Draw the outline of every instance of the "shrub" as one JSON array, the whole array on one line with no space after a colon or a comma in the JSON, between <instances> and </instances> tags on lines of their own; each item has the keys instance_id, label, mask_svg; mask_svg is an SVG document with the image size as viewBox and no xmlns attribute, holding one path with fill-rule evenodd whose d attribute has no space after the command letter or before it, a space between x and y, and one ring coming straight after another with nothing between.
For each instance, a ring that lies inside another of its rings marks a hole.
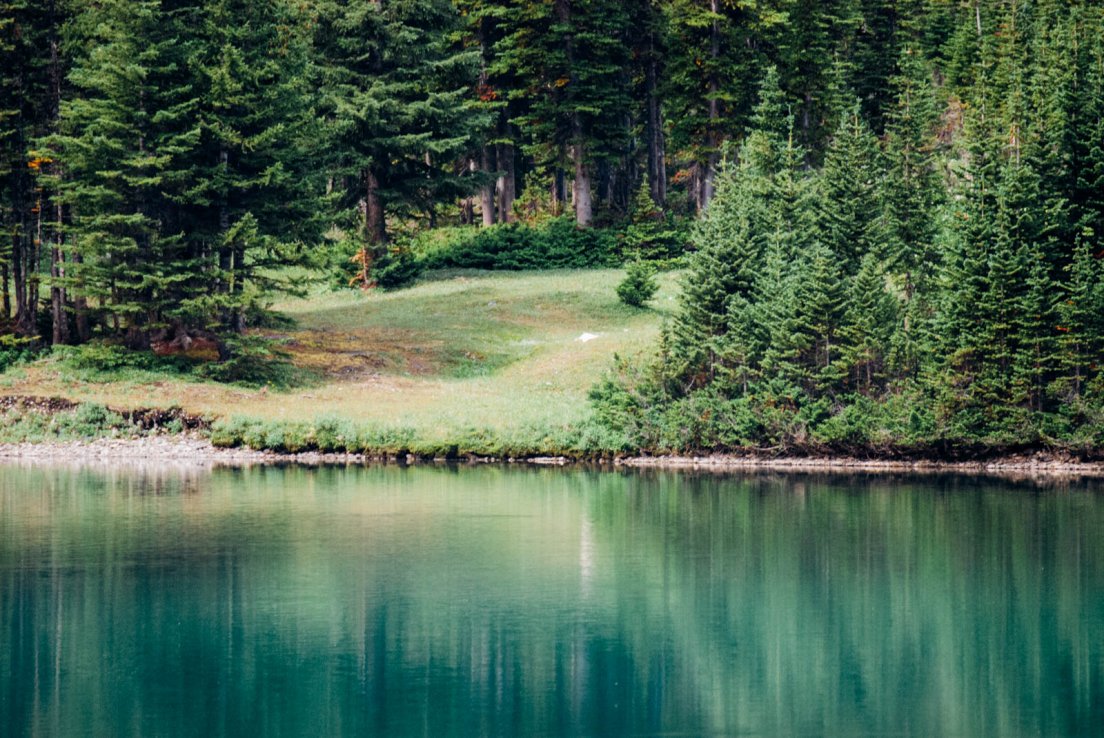
<instances>
[{"instance_id":1,"label":"shrub","mask_svg":"<svg viewBox=\"0 0 1104 738\"><path fill-rule=\"evenodd\" d=\"M203 364L197 368L197 374L214 381L252 386L268 385L277 388L293 386L301 379L300 372L292 365L289 354L282 349L279 341L262 336L243 335L226 338L231 357L226 361Z\"/></svg>"},{"instance_id":2,"label":"shrub","mask_svg":"<svg viewBox=\"0 0 1104 738\"><path fill-rule=\"evenodd\" d=\"M423 270L423 266L415 257L409 248L401 247L387 250L373 265L372 274L378 286L384 289L397 289L407 286L416 280Z\"/></svg>"},{"instance_id":3,"label":"shrub","mask_svg":"<svg viewBox=\"0 0 1104 738\"><path fill-rule=\"evenodd\" d=\"M658 288L655 266L638 258L627 265L625 278L616 288L617 295L622 302L633 307L643 307L646 302L653 297Z\"/></svg>"},{"instance_id":4,"label":"shrub","mask_svg":"<svg viewBox=\"0 0 1104 738\"><path fill-rule=\"evenodd\" d=\"M36 342L32 339L21 338L11 335L0 335L0 373L17 364L33 359L38 350Z\"/></svg>"},{"instance_id":5,"label":"shrub","mask_svg":"<svg viewBox=\"0 0 1104 738\"><path fill-rule=\"evenodd\" d=\"M414 248L423 266L428 269L457 268L500 270L607 267L618 264L616 236L612 231L598 228L578 229L570 218L554 218L535 225L501 224L485 228L449 229L426 234Z\"/></svg>"},{"instance_id":6,"label":"shrub","mask_svg":"<svg viewBox=\"0 0 1104 738\"><path fill-rule=\"evenodd\" d=\"M194 361L182 356L161 357L149 351L135 351L120 345L99 341L94 341L80 346L55 346L52 350L53 355L59 358L64 366L83 372L100 373L117 373L127 371L154 371L172 373L185 373L194 365Z\"/></svg>"}]
</instances>

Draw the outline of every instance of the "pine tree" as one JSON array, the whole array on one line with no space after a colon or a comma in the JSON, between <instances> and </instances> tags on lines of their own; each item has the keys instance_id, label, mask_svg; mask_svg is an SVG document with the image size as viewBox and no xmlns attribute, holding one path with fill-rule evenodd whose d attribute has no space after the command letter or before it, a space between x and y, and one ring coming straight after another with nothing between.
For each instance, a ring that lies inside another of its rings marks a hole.
<instances>
[{"instance_id":1,"label":"pine tree","mask_svg":"<svg viewBox=\"0 0 1104 738\"><path fill-rule=\"evenodd\" d=\"M884 376L885 367L897 321L898 301L887 289L886 278L879 260L871 253L862 258L858 272L850 285L844 325L841 332L846 344L844 362L849 368L856 386L862 391L868 393L877 388Z\"/></svg>"},{"instance_id":2,"label":"pine tree","mask_svg":"<svg viewBox=\"0 0 1104 738\"><path fill-rule=\"evenodd\" d=\"M187 186L184 164L193 154L199 137L191 113L188 79L179 72L185 67L174 18L153 1L108 0L82 9L71 30L77 46L71 80L79 94L62 104L60 133L47 140L54 157L64 166L66 177L59 184L59 200L72 210L71 245L83 262L72 266L68 286L79 296L96 301L109 316L109 329L126 334L127 344L135 349L149 345L151 331L162 326L190 295L183 285L192 283L196 264L181 244L179 203Z\"/></svg>"},{"instance_id":3,"label":"pine tree","mask_svg":"<svg viewBox=\"0 0 1104 738\"><path fill-rule=\"evenodd\" d=\"M756 98L755 82L763 77L763 59L755 51L784 18L771 3L758 0L734 3L723 0L672 0L668 7L669 48L664 99L672 121L672 144L692 164L691 199L699 212L709 205L716 189L715 178L720 167L725 143L739 138L747 128Z\"/></svg>"},{"instance_id":4,"label":"pine tree","mask_svg":"<svg viewBox=\"0 0 1104 738\"><path fill-rule=\"evenodd\" d=\"M630 221L625 229L622 240L622 249L624 254L629 257L655 261L668 259L678 255L681 250L680 233L670 218L653 200L651 185L647 180L643 180L637 190L632 203Z\"/></svg>"},{"instance_id":5,"label":"pine tree","mask_svg":"<svg viewBox=\"0 0 1104 738\"><path fill-rule=\"evenodd\" d=\"M610 0L557 0L548 4L531 0L511 0L509 7L509 29L499 48L497 67L512 69L528 81L521 89L512 91L511 96L524 110L517 123L531 135L526 149L539 166L553 175L558 199L563 196L561 184L565 170L571 172L572 194L576 223L581 227L590 226L593 218L593 185L598 167L623 155L629 131L625 123L630 109L631 81L625 73L629 66L627 35L629 21L624 4Z\"/></svg>"},{"instance_id":6,"label":"pine tree","mask_svg":"<svg viewBox=\"0 0 1104 738\"><path fill-rule=\"evenodd\" d=\"M1061 378L1051 390L1058 400L1065 403L1077 403L1084 395L1088 384L1100 370L1100 358L1104 350L1104 264L1094 253L1095 249L1087 242L1082 242L1076 250L1074 259L1067 269L1066 279L1062 285L1062 298L1057 307L1060 323L1056 326L1059 336L1057 349Z\"/></svg>"},{"instance_id":7,"label":"pine tree","mask_svg":"<svg viewBox=\"0 0 1104 738\"><path fill-rule=\"evenodd\" d=\"M782 373L801 385L807 394L814 397L839 390L844 374L844 358L848 349L842 334L847 304L846 288L838 257L825 245L817 244L796 264L791 298L793 302L792 310L781 337Z\"/></svg>"},{"instance_id":8,"label":"pine tree","mask_svg":"<svg viewBox=\"0 0 1104 738\"><path fill-rule=\"evenodd\" d=\"M348 211L358 213L353 223L367 251L380 251L389 241L388 220L431 213L437 205L471 193L473 183L455 163L471 150L491 121L471 92L478 78L479 53L460 48L453 40L460 23L454 7L445 0L326 0L321 4L317 37L332 151L331 175L342 184L341 203Z\"/></svg>"},{"instance_id":9,"label":"pine tree","mask_svg":"<svg viewBox=\"0 0 1104 738\"><path fill-rule=\"evenodd\" d=\"M864 255L870 252L884 259L885 225L881 195L882 170L877 142L862 118L856 105L843 119L826 152L824 166L819 182L820 211L819 215L820 231L825 244L841 261L845 273L854 275Z\"/></svg>"},{"instance_id":10,"label":"pine tree","mask_svg":"<svg viewBox=\"0 0 1104 738\"><path fill-rule=\"evenodd\" d=\"M896 371L904 375L915 375L920 365L926 327L933 318L933 305L929 299L935 283L942 255L938 246L939 215L943 206L943 186L936 168L938 142L935 133L938 117L935 95L931 82L932 71L917 49L905 47L898 63L899 74L893 80L897 103L887 114L887 130L885 140L886 176L880 189L886 217L886 268L903 297L901 330L895 332L891 361Z\"/></svg>"},{"instance_id":11,"label":"pine tree","mask_svg":"<svg viewBox=\"0 0 1104 738\"><path fill-rule=\"evenodd\" d=\"M37 334L36 320L41 277L40 270L47 238L56 242L58 236L53 205L36 174L53 170L53 163L33 153L38 139L50 132L56 123L64 63L58 47L60 30L66 16L57 0L2 0L0 4L0 230L5 236L5 253L0 250L0 278L2 294L1 322L14 318L13 330L20 335L34 338Z\"/></svg>"},{"instance_id":12,"label":"pine tree","mask_svg":"<svg viewBox=\"0 0 1104 738\"><path fill-rule=\"evenodd\" d=\"M180 307L203 317L218 315L226 329L242 331L244 310L284 284L276 279L277 267L303 263L302 243L318 241L322 171L312 162L321 131L315 126L308 77L309 48L308 17L285 0L257 3L240 0L209 0L193 15L183 16L197 34L188 65L199 97L197 112L201 136L188 173L186 244L192 258L200 261L209 253L218 261L196 278L202 284L213 277L215 282Z\"/></svg>"},{"instance_id":13,"label":"pine tree","mask_svg":"<svg viewBox=\"0 0 1104 738\"><path fill-rule=\"evenodd\" d=\"M729 324L729 309L733 299L751 300L762 261L762 235L756 227L762 218L753 190L755 174L745 168L735 167L722 173L714 203L691 235L695 250L684 279L679 311L675 320L673 352L684 360L692 385L709 381L715 373L719 340L723 337Z\"/></svg>"}]
</instances>

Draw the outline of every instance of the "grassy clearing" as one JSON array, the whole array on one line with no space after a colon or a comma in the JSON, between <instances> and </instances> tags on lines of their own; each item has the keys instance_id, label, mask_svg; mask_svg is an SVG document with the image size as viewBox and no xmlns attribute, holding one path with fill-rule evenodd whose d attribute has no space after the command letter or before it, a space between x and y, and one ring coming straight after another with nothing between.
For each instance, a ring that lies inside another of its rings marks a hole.
<instances>
[{"instance_id":1,"label":"grassy clearing","mask_svg":"<svg viewBox=\"0 0 1104 738\"><path fill-rule=\"evenodd\" d=\"M276 305L276 309L296 322L293 328L261 332L286 339L295 364L316 377L304 387L288 391L258 390L202 382L165 372L128 370L103 375L74 370L55 356L13 368L0 376L0 393L57 396L121 408L178 406L186 412L228 418L246 418L272 426L295 421L346 424L394 431L403 443L412 438L432 444L485 433L500 437L530 437L540 429L561 429L583 423L589 415L586 393L608 366L614 353L633 354L653 345L664 315L674 307L675 275L663 275L660 291L645 311L630 308L618 302L614 289L624 274L620 269L510 273L458 272L437 274L409 289L390 293L320 292ZM597 336L589 341L578 340L584 333Z\"/></svg>"}]
</instances>

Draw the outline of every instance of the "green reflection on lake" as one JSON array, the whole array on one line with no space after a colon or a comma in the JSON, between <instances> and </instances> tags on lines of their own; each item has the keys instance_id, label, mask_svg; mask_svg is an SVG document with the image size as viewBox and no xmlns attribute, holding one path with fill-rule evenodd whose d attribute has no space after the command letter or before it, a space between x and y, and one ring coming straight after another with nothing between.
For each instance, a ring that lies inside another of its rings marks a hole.
<instances>
[{"instance_id":1,"label":"green reflection on lake","mask_svg":"<svg viewBox=\"0 0 1104 738\"><path fill-rule=\"evenodd\" d=\"M105 736L636 734L1054 736L1104 733L1104 494L1092 486L1034 487L958 478L922 477L705 476L492 467L113 471L47 467L0 468L0 735Z\"/></svg>"}]
</instances>

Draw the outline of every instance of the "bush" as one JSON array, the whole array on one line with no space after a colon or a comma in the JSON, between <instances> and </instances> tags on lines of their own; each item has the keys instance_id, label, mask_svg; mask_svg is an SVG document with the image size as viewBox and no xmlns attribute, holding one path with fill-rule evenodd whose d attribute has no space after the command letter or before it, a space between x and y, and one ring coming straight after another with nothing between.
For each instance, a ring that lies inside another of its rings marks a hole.
<instances>
[{"instance_id":1,"label":"bush","mask_svg":"<svg viewBox=\"0 0 1104 738\"><path fill-rule=\"evenodd\" d=\"M98 341L76 346L55 346L52 350L53 355L59 358L62 364L72 369L95 374L115 374L127 371L150 371L172 373L186 373L194 365L194 361L182 356L161 357L149 351L135 351L120 345Z\"/></svg>"},{"instance_id":2,"label":"bush","mask_svg":"<svg viewBox=\"0 0 1104 738\"><path fill-rule=\"evenodd\" d=\"M9 335L1 335L0 340L0 373L17 364L33 359L37 352L36 343L33 339L27 339Z\"/></svg>"},{"instance_id":3,"label":"bush","mask_svg":"<svg viewBox=\"0 0 1104 738\"><path fill-rule=\"evenodd\" d=\"M390 249L374 263L371 272L378 286L384 289L398 289L409 285L419 277L423 270L423 266L415 257L409 248L402 247Z\"/></svg>"},{"instance_id":4,"label":"bush","mask_svg":"<svg viewBox=\"0 0 1104 738\"><path fill-rule=\"evenodd\" d=\"M625 279L616 287L617 295L622 302L633 307L643 307L646 302L653 297L658 288L655 267L648 262L638 259L628 263Z\"/></svg>"},{"instance_id":5,"label":"bush","mask_svg":"<svg viewBox=\"0 0 1104 738\"><path fill-rule=\"evenodd\" d=\"M277 388L293 386L300 378L298 370L292 365L289 354L281 348L279 341L260 336L241 335L227 338L226 342L232 357L225 361L203 364L197 368L197 375L219 382L232 383L255 387L268 385Z\"/></svg>"},{"instance_id":6,"label":"bush","mask_svg":"<svg viewBox=\"0 0 1104 738\"><path fill-rule=\"evenodd\" d=\"M500 270L609 267L618 264L616 236L612 231L598 228L578 229L570 218L552 218L538 225L501 224L485 228L444 229L424 235L414 249L422 265L428 269L458 268Z\"/></svg>"}]
</instances>

